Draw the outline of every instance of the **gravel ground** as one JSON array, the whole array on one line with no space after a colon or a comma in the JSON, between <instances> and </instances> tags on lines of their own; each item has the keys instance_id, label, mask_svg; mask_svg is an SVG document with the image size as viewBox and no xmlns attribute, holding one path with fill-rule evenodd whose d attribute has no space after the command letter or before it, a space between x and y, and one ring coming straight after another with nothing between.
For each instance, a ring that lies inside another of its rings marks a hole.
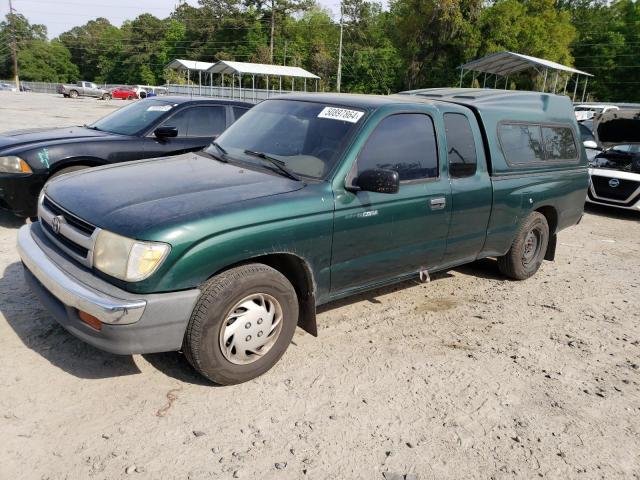
<instances>
[{"instance_id":1,"label":"gravel ground","mask_svg":"<svg viewBox=\"0 0 640 480\"><path fill-rule=\"evenodd\" d=\"M255 381L232 387L212 387L201 380L178 353L114 357L76 340L52 320L25 286L14 240L20 221L6 215L0 216L0 432L0 478L56 479L73 478L167 478L392 479L531 478L640 478L640 214L590 208L580 225L560 233L556 262L546 262L535 277L522 283L503 279L490 259L435 275L429 284L407 282L323 307L318 319L319 339L300 332L277 367ZM24 127L84 124L125 103L62 99L52 95L0 93L0 131Z\"/></svg>"}]
</instances>

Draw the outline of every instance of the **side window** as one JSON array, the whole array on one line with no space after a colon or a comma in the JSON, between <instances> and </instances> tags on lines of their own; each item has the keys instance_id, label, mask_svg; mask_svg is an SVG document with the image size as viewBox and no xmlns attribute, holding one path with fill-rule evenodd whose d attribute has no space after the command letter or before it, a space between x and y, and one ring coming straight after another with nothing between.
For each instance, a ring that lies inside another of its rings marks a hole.
<instances>
[{"instance_id":1,"label":"side window","mask_svg":"<svg viewBox=\"0 0 640 480\"><path fill-rule=\"evenodd\" d=\"M385 118L376 128L368 139L357 160L357 167L358 175L367 170L374 169L387 169L397 171L401 181L435 178L438 176L438 163L435 133L433 122L429 116L424 114L397 114Z\"/></svg>"},{"instance_id":2,"label":"side window","mask_svg":"<svg viewBox=\"0 0 640 480\"><path fill-rule=\"evenodd\" d=\"M572 129L567 127L560 127L542 126L542 136L547 160L573 160L577 159L577 150L574 139Z\"/></svg>"},{"instance_id":3,"label":"side window","mask_svg":"<svg viewBox=\"0 0 640 480\"><path fill-rule=\"evenodd\" d=\"M186 109L178 112L165 121L163 122L162 126L169 126L174 127L178 129L178 137L186 137L188 129L188 113L190 109Z\"/></svg>"},{"instance_id":4,"label":"side window","mask_svg":"<svg viewBox=\"0 0 640 480\"><path fill-rule=\"evenodd\" d=\"M213 137L223 132L226 127L226 115L225 108L221 106L214 106L212 107L196 107L188 108L177 113L163 123L163 126L171 126L178 128L178 137Z\"/></svg>"},{"instance_id":5,"label":"side window","mask_svg":"<svg viewBox=\"0 0 640 480\"><path fill-rule=\"evenodd\" d=\"M235 122L237 120L248 111L248 108L238 107L232 107L234 119Z\"/></svg>"},{"instance_id":6,"label":"side window","mask_svg":"<svg viewBox=\"0 0 640 480\"><path fill-rule=\"evenodd\" d=\"M522 164L540 162L545 160L542 146L540 126L536 125L518 124L501 124L499 127L499 137L504 155L508 163L513 164Z\"/></svg>"},{"instance_id":7,"label":"side window","mask_svg":"<svg viewBox=\"0 0 640 480\"><path fill-rule=\"evenodd\" d=\"M456 113L444 113L444 119L447 142L447 155L448 159L450 176L454 178L460 178L472 176L476 173L477 165L477 155L475 142L469 121L465 115Z\"/></svg>"},{"instance_id":8,"label":"side window","mask_svg":"<svg viewBox=\"0 0 640 480\"><path fill-rule=\"evenodd\" d=\"M200 107L189 109L189 118L188 137L211 137L221 134L226 128L226 115L225 108L221 106L215 106L211 107Z\"/></svg>"}]
</instances>

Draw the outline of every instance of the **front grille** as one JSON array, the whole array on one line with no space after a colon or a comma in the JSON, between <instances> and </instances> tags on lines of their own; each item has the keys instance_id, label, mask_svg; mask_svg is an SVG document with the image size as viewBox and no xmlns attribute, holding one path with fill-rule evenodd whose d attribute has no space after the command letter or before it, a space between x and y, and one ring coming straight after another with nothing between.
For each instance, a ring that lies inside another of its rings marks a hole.
<instances>
[{"instance_id":1,"label":"front grille","mask_svg":"<svg viewBox=\"0 0 640 480\"><path fill-rule=\"evenodd\" d=\"M78 255L84 257L82 258L87 258L89 250L75 243L62 235L55 233L50 225L46 222L42 222L42 225L45 231L55 238L55 240L61 243L66 247L71 250Z\"/></svg>"},{"instance_id":2,"label":"front grille","mask_svg":"<svg viewBox=\"0 0 640 480\"><path fill-rule=\"evenodd\" d=\"M86 267L92 267L93 261L93 249L99 229L67 211L45 196L39 204L39 219L45 233L63 252Z\"/></svg>"},{"instance_id":3,"label":"front grille","mask_svg":"<svg viewBox=\"0 0 640 480\"><path fill-rule=\"evenodd\" d=\"M49 198L45 197L43 199L43 204L54 216L61 215L65 218L66 222L74 226L79 230L85 233L90 236L94 231L95 227L73 215L70 214L57 205L52 202Z\"/></svg>"},{"instance_id":4,"label":"front grille","mask_svg":"<svg viewBox=\"0 0 640 480\"><path fill-rule=\"evenodd\" d=\"M599 197L624 202L640 187L640 181L637 181L625 179L617 179L619 183L617 187L613 187L608 183L614 179L607 177L592 175L591 180L595 194Z\"/></svg>"}]
</instances>

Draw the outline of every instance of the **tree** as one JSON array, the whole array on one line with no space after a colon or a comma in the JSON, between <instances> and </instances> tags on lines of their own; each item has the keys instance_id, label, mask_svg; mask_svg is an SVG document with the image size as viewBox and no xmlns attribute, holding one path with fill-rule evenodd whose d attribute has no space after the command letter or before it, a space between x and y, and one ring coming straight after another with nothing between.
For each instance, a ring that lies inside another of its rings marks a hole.
<instances>
[{"instance_id":1,"label":"tree","mask_svg":"<svg viewBox=\"0 0 640 480\"><path fill-rule=\"evenodd\" d=\"M29 41L19 50L18 61L20 67L21 79L28 81L35 81L59 83L64 83L77 80L79 73L77 66L72 63L71 59L71 55L68 49L58 41L50 42L38 39Z\"/></svg>"},{"instance_id":2,"label":"tree","mask_svg":"<svg viewBox=\"0 0 640 480\"><path fill-rule=\"evenodd\" d=\"M393 17L393 28L391 33L394 43L402 58L403 86L407 88L416 88L432 86L445 86L454 84L457 77L456 67L476 55L480 41L480 35L476 28L482 5L481 0L393 0L390 5L390 10Z\"/></svg>"}]
</instances>

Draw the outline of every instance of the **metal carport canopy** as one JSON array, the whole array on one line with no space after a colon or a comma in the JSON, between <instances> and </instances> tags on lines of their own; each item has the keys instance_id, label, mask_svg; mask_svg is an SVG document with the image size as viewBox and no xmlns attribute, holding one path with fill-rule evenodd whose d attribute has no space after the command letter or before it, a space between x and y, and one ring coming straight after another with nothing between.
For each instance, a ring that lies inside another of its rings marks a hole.
<instances>
[{"instance_id":1,"label":"metal carport canopy","mask_svg":"<svg viewBox=\"0 0 640 480\"><path fill-rule=\"evenodd\" d=\"M460 67L463 70L469 70L504 76L530 68L540 67L545 69L549 69L563 71L590 77L594 75L555 62L535 57L507 51L492 54L465 64Z\"/></svg>"},{"instance_id":2,"label":"metal carport canopy","mask_svg":"<svg viewBox=\"0 0 640 480\"><path fill-rule=\"evenodd\" d=\"M168 68L179 70L205 71L208 71L214 64L212 63L196 61L181 59L174 59L165 66Z\"/></svg>"},{"instance_id":3,"label":"metal carport canopy","mask_svg":"<svg viewBox=\"0 0 640 480\"><path fill-rule=\"evenodd\" d=\"M313 79L320 79L320 77L309 72L299 67L284 66L243 62L228 61L220 61L212 65L207 72L211 73L249 75L259 75L281 77L289 77Z\"/></svg>"}]
</instances>

